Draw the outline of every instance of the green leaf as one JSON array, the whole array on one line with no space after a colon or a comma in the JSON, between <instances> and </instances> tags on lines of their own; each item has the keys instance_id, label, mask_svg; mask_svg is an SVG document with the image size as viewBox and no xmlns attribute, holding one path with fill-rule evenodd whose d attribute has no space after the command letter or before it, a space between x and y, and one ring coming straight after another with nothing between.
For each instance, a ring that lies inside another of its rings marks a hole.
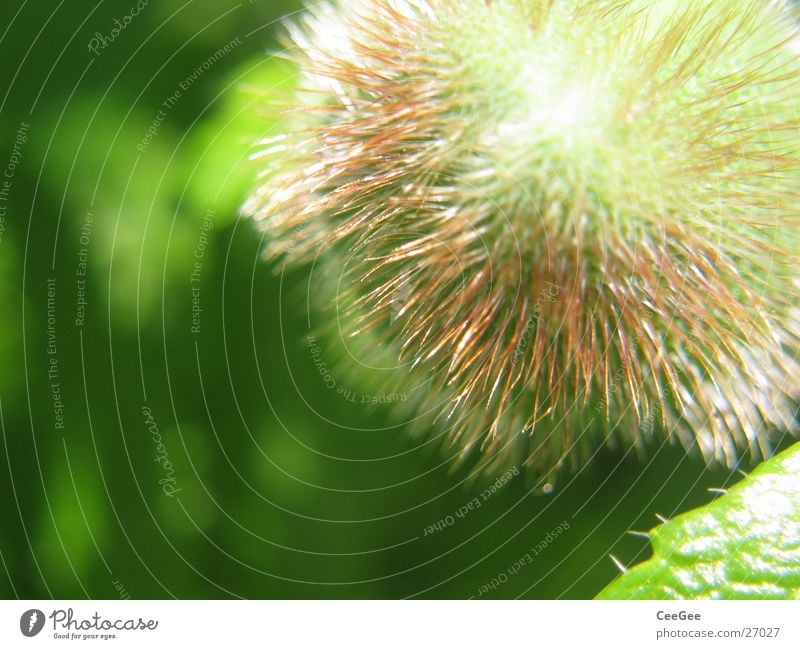
<instances>
[{"instance_id":1,"label":"green leaf","mask_svg":"<svg viewBox=\"0 0 800 649\"><path fill-rule=\"evenodd\" d=\"M597 599L800 599L800 443L787 451L762 464L749 476L724 495L708 505L677 517L650 532L654 557L621 575L598 595Z\"/></svg>"}]
</instances>

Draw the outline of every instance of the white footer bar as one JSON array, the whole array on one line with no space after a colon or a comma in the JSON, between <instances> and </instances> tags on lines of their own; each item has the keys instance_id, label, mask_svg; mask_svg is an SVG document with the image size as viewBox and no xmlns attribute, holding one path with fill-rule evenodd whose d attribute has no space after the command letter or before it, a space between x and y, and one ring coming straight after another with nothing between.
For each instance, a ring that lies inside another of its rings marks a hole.
<instances>
[{"instance_id":1,"label":"white footer bar","mask_svg":"<svg viewBox=\"0 0 800 649\"><path fill-rule=\"evenodd\" d=\"M508 601L129 601L0 601L0 647L133 647L146 649L221 646L233 649L264 647L375 649L440 648L497 648L587 646L623 648L664 647L800 647L800 602L583 602Z\"/></svg>"}]
</instances>

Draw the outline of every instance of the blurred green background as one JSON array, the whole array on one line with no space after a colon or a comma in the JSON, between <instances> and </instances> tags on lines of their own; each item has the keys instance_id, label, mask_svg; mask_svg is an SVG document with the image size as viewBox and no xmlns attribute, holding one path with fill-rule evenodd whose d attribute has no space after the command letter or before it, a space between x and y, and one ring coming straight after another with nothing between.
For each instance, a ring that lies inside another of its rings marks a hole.
<instances>
[{"instance_id":1,"label":"blurred green background","mask_svg":"<svg viewBox=\"0 0 800 649\"><path fill-rule=\"evenodd\" d=\"M546 494L529 476L519 475L463 518L454 515L495 479L474 480L468 466L455 466L451 452L392 426L389 408L352 403L324 385L308 350L305 272L281 273L260 259L263 235L237 212L255 178L247 159L254 141L280 131L276 110L296 82L292 68L271 56L280 49L281 19L301 8L295 0L231 0L135 1L6 0L0 8L0 52L5 80L0 89L0 175L0 217L0 359L0 494L0 594L6 598L349 598L590 598L618 573L609 555L628 565L649 556L646 540L626 534L712 499L708 490L739 480L736 472L712 470L673 447L654 448L648 459L610 450ZM546 548L512 575L508 570L550 535Z\"/></svg>"}]
</instances>

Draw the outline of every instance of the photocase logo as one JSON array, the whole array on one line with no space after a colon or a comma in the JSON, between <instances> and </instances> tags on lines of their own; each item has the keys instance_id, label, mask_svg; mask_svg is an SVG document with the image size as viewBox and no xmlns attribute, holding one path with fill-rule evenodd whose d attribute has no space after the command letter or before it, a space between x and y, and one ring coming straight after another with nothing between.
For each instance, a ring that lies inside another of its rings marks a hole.
<instances>
[{"instance_id":1,"label":"photocase logo","mask_svg":"<svg viewBox=\"0 0 800 649\"><path fill-rule=\"evenodd\" d=\"M41 610L35 609L30 609L22 614L20 621L20 629L23 635L27 637L31 637L35 636L43 629L45 622L45 615Z\"/></svg>"}]
</instances>

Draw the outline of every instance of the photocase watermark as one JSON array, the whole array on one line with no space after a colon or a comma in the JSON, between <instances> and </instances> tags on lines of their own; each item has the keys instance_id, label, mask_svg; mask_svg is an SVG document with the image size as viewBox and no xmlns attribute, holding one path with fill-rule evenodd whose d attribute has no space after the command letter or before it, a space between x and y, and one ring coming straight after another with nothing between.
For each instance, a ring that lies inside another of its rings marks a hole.
<instances>
[{"instance_id":1,"label":"photocase watermark","mask_svg":"<svg viewBox=\"0 0 800 649\"><path fill-rule=\"evenodd\" d=\"M507 569L488 582L482 585L478 590L477 596L480 597L490 592L495 590L508 582L510 578L515 576L525 567L533 563L534 559L554 543L564 532L570 529L570 525L568 521L564 520L553 529L524 555L516 561Z\"/></svg>"},{"instance_id":2,"label":"photocase watermark","mask_svg":"<svg viewBox=\"0 0 800 649\"><path fill-rule=\"evenodd\" d=\"M79 328L85 326L86 318L87 296L88 252L93 232L94 220L94 216L90 211L85 217L81 228L79 241L80 247L78 254L78 262L76 270L76 309L75 326Z\"/></svg>"},{"instance_id":3,"label":"photocase watermark","mask_svg":"<svg viewBox=\"0 0 800 649\"><path fill-rule=\"evenodd\" d=\"M128 600L131 598L130 593L126 590L124 586L120 580L112 580L112 585L115 589L118 595L121 600Z\"/></svg>"},{"instance_id":4,"label":"photocase watermark","mask_svg":"<svg viewBox=\"0 0 800 649\"><path fill-rule=\"evenodd\" d=\"M122 19L114 18L114 26L108 33L104 34L96 32L90 40L88 44L88 51L92 52L95 56L99 56L99 50L103 50L113 43L120 35L133 21L148 4L148 0L139 0Z\"/></svg>"},{"instance_id":5,"label":"photocase watermark","mask_svg":"<svg viewBox=\"0 0 800 649\"><path fill-rule=\"evenodd\" d=\"M23 147L28 138L28 132L30 125L28 122L22 121L16 131L11 154L4 170L0 185L0 243L2 243L6 229L6 221L8 205L14 178L16 174L16 170L22 160Z\"/></svg>"},{"instance_id":6,"label":"photocase watermark","mask_svg":"<svg viewBox=\"0 0 800 649\"><path fill-rule=\"evenodd\" d=\"M346 400L353 403L368 404L383 404L408 401L407 392L374 395L362 393L350 389L338 382L322 356L323 351L314 335L309 335L307 339L308 348L315 366L322 379L324 385Z\"/></svg>"},{"instance_id":7,"label":"photocase watermark","mask_svg":"<svg viewBox=\"0 0 800 649\"><path fill-rule=\"evenodd\" d=\"M214 227L214 212L210 210L204 215L199 237L194 252L194 260L190 277L191 297L191 333L195 334L199 334L201 329L201 315L203 311L201 304L201 280L205 257L208 246L210 242L210 234Z\"/></svg>"},{"instance_id":8,"label":"photocase watermark","mask_svg":"<svg viewBox=\"0 0 800 649\"><path fill-rule=\"evenodd\" d=\"M634 329L627 358L621 360L621 364L611 376L607 389L608 399L617 398L617 394L623 391L623 387L628 380L628 374L631 370L631 364L636 363L639 356L643 338L646 336L645 327L654 317L653 312L646 305L639 303L638 308L639 320ZM640 425L641 430L646 433L651 432L660 407L657 403L653 412L643 419ZM595 411L601 413L609 409L609 404L605 396L595 404ZM673 395L669 387L662 386L660 392L660 399L666 399ZM671 368L677 376L684 372L680 365L676 364ZM682 317L686 315L686 307L681 305L676 308L676 313L680 313ZM696 338L696 334L692 333L692 338Z\"/></svg>"},{"instance_id":9,"label":"photocase watermark","mask_svg":"<svg viewBox=\"0 0 800 649\"><path fill-rule=\"evenodd\" d=\"M287 255L295 249L299 243L302 237L304 232L308 226L308 220L306 219L301 222L294 228L292 236L289 244L286 250Z\"/></svg>"},{"instance_id":10,"label":"photocase watermark","mask_svg":"<svg viewBox=\"0 0 800 649\"><path fill-rule=\"evenodd\" d=\"M73 608L67 609L56 609L48 616L52 622L53 638L58 639L81 640L109 640L117 638L117 632L150 631L155 631L159 624L158 620L138 618L106 618L97 612L87 618L76 617Z\"/></svg>"},{"instance_id":11,"label":"photocase watermark","mask_svg":"<svg viewBox=\"0 0 800 649\"><path fill-rule=\"evenodd\" d=\"M153 461L161 463L163 473L164 477L159 480L163 493L169 497L173 497L182 490L176 487L177 481L176 481L174 468L168 457L167 450L156 422L149 407L143 405L142 412L145 418L145 423L152 437L153 442L156 446L156 456Z\"/></svg>"},{"instance_id":12,"label":"photocase watermark","mask_svg":"<svg viewBox=\"0 0 800 649\"><path fill-rule=\"evenodd\" d=\"M46 335L47 339L46 352L48 358L47 371L47 376L50 386L55 430L63 430L65 425L64 406L60 381L60 373L57 338L56 301L57 291L55 278L47 278L46 304L47 308L46 319Z\"/></svg>"},{"instance_id":13,"label":"photocase watermark","mask_svg":"<svg viewBox=\"0 0 800 649\"><path fill-rule=\"evenodd\" d=\"M22 614L20 618L20 630L23 635L27 637L33 637L42 631L45 623L45 616L44 612L38 609L30 609Z\"/></svg>"},{"instance_id":14,"label":"photocase watermark","mask_svg":"<svg viewBox=\"0 0 800 649\"><path fill-rule=\"evenodd\" d=\"M517 476L521 473L517 467L513 467L498 478L478 496L468 502L453 513L448 515L434 523L428 526L424 529L423 536L428 536L448 528L455 524L457 519L463 520L473 512L480 508L485 503L499 490L507 484L513 477Z\"/></svg>"},{"instance_id":15,"label":"photocase watermark","mask_svg":"<svg viewBox=\"0 0 800 649\"><path fill-rule=\"evenodd\" d=\"M512 356L512 365L516 365L528 344L531 336L540 318L543 306L548 303L554 303L560 293L560 287L548 281L545 287L541 291L534 304L532 312L526 322L525 328Z\"/></svg>"},{"instance_id":16,"label":"photocase watermark","mask_svg":"<svg viewBox=\"0 0 800 649\"><path fill-rule=\"evenodd\" d=\"M181 81L171 94L162 102L161 107L136 148L143 154L157 134L161 126L166 119L169 113L178 103L183 96L199 78L215 64L241 44L241 38L237 37L219 49L207 59L188 76Z\"/></svg>"},{"instance_id":17,"label":"photocase watermark","mask_svg":"<svg viewBox=\"0 0 800 649\"><path fill-rule=\"evenodd\" d=\"M72 608L66 609L54 609L48 616L41 609L31 609L24 612L20 618L20 632L26 637L34 637L43 631L49 617L51 624L52 638L66 640L112 640L118 637L117 633L155 631L159 625L159 621L154 619L133 618L107 618L95 611L93 615L85 618L77 616Z\"/></svg>"},{"instance_id":18,"label":"photocase watermark","mask_svg":"<svg viewBox=\"0 0 800 649\"><path fill-rule=\"evenodd\" d=\"M390 305L390 324L394 323L405 311L406 308L410 301L413 294L411 285L409 283L405 282L394 291Z\"/></svg>"}]
</instances>

